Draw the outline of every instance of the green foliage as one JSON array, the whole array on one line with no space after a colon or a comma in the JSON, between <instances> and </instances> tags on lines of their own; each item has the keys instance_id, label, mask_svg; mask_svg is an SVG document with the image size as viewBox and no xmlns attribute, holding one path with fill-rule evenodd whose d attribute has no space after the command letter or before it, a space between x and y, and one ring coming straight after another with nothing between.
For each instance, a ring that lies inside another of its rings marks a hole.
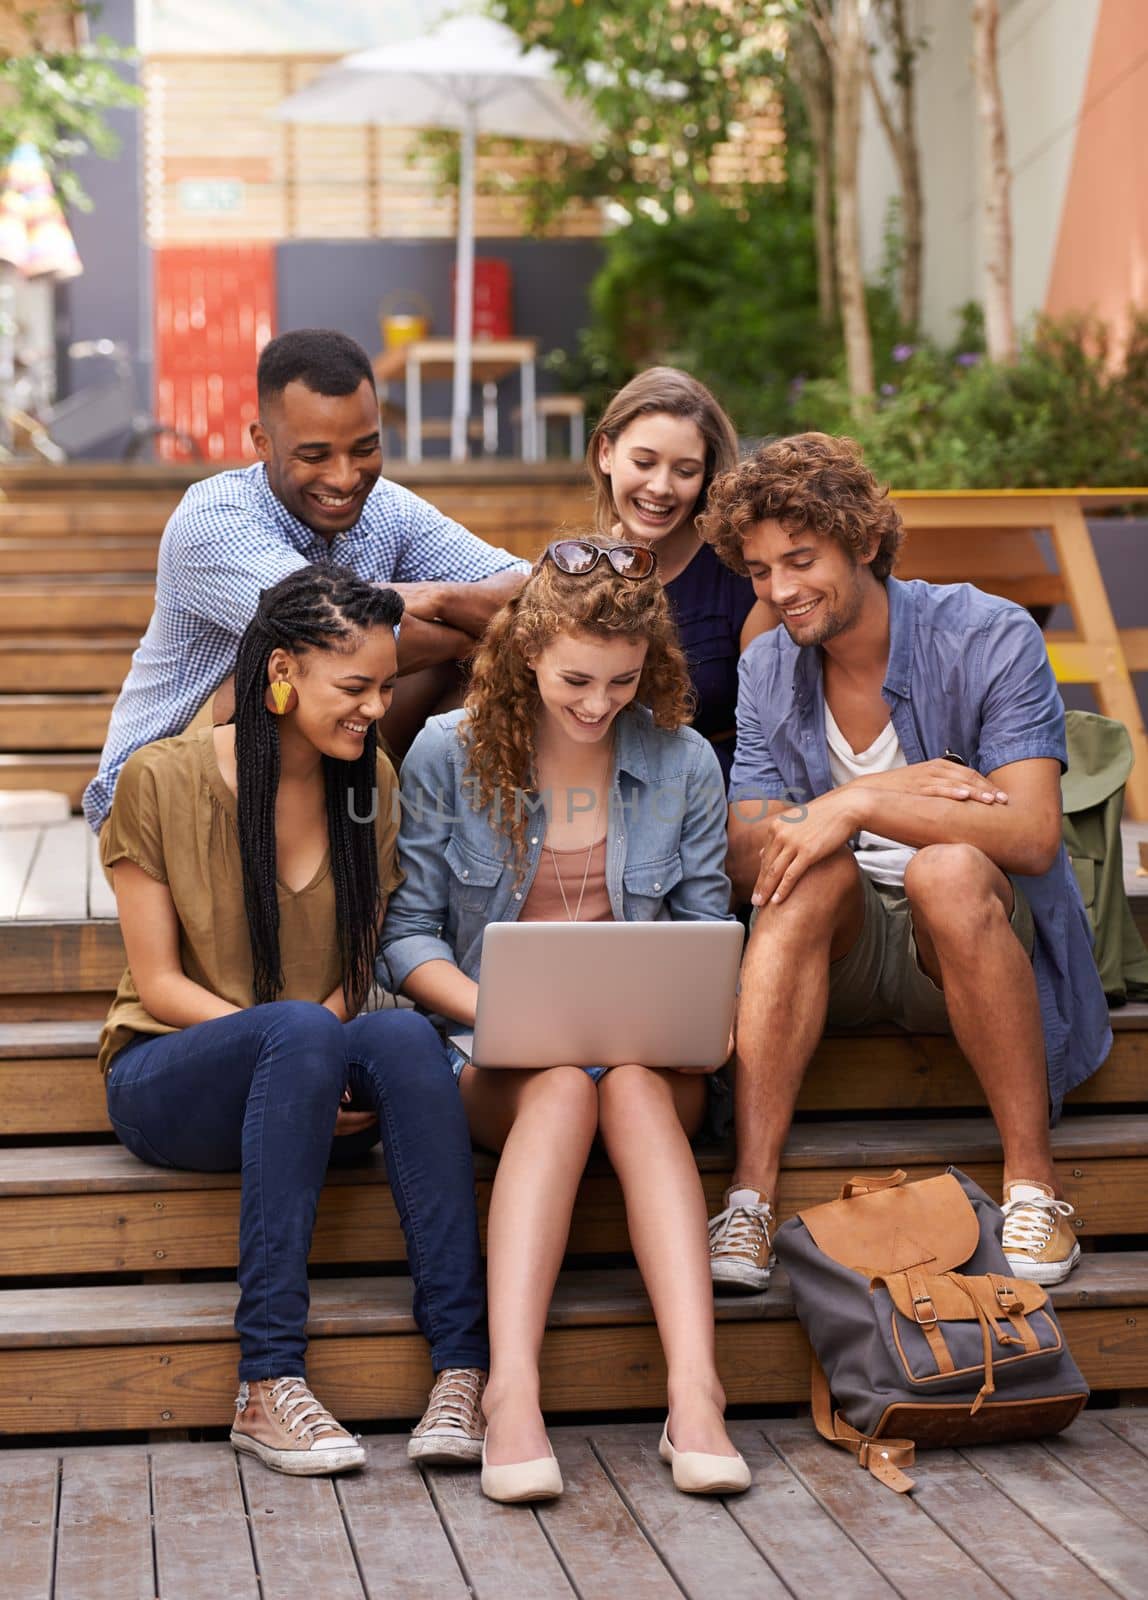
<instances>
[{"instance_id":1,"label":"green foliage","mask_svg":"<svg viewBox=\"0 0 1148 1600\"><path fill-rule=\"evenodd\" d=\"M605 394L640 369L657 362L681 366L712 386L743 433L760 434L785 429L793 380L831 370L836 341L818 322L811 218L806 196L784 184L757 192L738 210L703 196L691 212L663 224L642 216L605 240L606 260L592 287L592 319L575 362L568 356L552 364L565 382L588 390L588 409L598 411Z\"/></svg>"},{"instance_id":2,"label":"green foliage","mask_svg":"<svg viewBox=\"0 0 1148 1600\"><path fill-rule=\"evenodd\" d=\"M853 435L879 478L903 488L1022 488L1131 485L1148 482L1148 311L1135 311L1123 358L1114 362L1107 327L1086 316L1038 319L1012 366L988 362L977 347L982 324L977 307L966 307L963 314L960 345L944 350L927 343L898 346L897 377L886 379L874 405L853 405L840 378L808 385L793 413L792 426Z\"/></svg>"},{"instance_id":3,"label":"green foliage","mask_svg":"<svg viewBox=\"0 0 1148 1600\"><path fill-rule=\"evenodd\" d=\"M16 145L26 137L38 147L63 203L86 210L90 204L72 168L76 158L90 153L100 156L114 155L119 141L107 125L105 114L108 109L137 104L140 92L120 76L113 65L133 57L109 38L101 37L75 51L42 50L37 47L34 13L23 19L28 35L27 53L0 55L0 164L7 161ZM97 8L79 5L75 9L94 13Z\"/></svg>"},{"instance_id":4,"label":"green foliage","mask_svg":"<svg viewBox=\"0 0 1148 1600\"><path fill-rule=\"evenodd\" d=\"M488 11L516 31L525 46L540 45L556 54L556 72L572 92L591 106L604 134L596 148L565 151L560 162L541 163L533 175L516 187L527 200L533 226L540 231L571 200L609 197L615 213L664 220L709 185L709 162L713 151L729 137L738 117L770 100L784 55L784 35L775 24L792 10L793 0L552 0L489 0Z\"/></svg>"}]
</instances>

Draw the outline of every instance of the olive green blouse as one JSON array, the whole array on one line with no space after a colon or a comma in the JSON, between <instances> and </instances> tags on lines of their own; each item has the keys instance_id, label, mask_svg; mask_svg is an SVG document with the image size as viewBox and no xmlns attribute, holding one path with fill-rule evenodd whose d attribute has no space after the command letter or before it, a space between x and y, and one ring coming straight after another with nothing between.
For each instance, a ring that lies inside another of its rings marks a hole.
<instances>
[{"instance_id":1,"label":"olive green blouse","mask_svg":"<svg viewBox=\"0 0 1148 1600\"><path fill-rule=\"evenodd\" d=\"M169 888L179 921L181 966L186 977L241 1009L253 1006L250 944L244 907L236 798L224 782L216 759L212 728L149 744L132 754L119 775L112 810L99 841L104 871L126 859ZM280 953L285 983L281 998L323 1002L341 980L336 929L334 884L328 850L311 881L296 892L278 883ZM98 1066L105 1074L115 1054L139 1034L157 1035L177 1031L146 1012L129 969L124 972L101 1035ZM380 888L385 898L402 880L396 861L398 808L393 799L398 783L388 757L378 753L378 805L375 824Z\"/></svg>"}]
</instances>

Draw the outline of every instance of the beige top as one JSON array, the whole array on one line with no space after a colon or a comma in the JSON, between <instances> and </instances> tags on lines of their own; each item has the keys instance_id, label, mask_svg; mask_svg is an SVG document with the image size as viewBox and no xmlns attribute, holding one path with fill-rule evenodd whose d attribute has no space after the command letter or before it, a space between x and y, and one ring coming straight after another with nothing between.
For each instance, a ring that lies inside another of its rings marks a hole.
<instances>
[{"instance_id":1,"label":"beige top","mask_svg":"<svg viewBox=\"0 0 1148 1600\"><path fill-rule=\"evenodd\" d=\"M520 912L519 921L558 921L576 920L580 922L613 921L613 915L606 883L606 853L607 839L605 835L591 849L587 871L587 847L552 851L544 844L533 883ZM585 892L582 896L583 872L586 872ZM575 918L581 894L581 909ZM561 897L564 888L566 904ZM561 873L561 886L556 871Z\"/></svg>"},{"instance_id":2,"label":"beige top","mask_svg":"<svg viewBox=\"0 0 1148 1600\"><path fill-rule=\"evenodd\" d=\"M236 798L224 781L217 764L212 728L146 745L131 756L119 774L112 811L99 839L103 869L128 859L169 888L179 920L181 968L188 978L241 1009L253 1006L250 944L244 907ZM281 998L323 1002L341 980L335 918L335 892L328 850L310 883L296 892L278 883L280 953L285 983ZM115 1054L139 1034L158 1035L177 1030L154 1019L142 1005L129 968L122 977L100 1038L99 1067L105 1074ZM380 888L386 897L403 878L395 860L399 810L393 799L398 782L387 756L378 755L378 806L376 824Z\"/></svg>"}]
</instances>

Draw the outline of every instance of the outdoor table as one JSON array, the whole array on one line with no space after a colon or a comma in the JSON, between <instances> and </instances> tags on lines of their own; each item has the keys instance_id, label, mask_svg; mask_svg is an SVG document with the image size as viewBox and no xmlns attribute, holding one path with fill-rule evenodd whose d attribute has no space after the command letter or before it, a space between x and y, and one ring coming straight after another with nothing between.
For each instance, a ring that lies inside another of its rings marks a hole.
<instances>
[{"instance_id":1,"label":"outdoor table","mask_svg":"<svg viewBox=\"0 0 1148 1600\"><path fill-rule=\"evenodd\" d=\"M520 375L522 418L522 459L532 462L539 460L535 368L538 341L530 338L477 341L471 346L471 369L473 381L483 384L484 453L493 454L497 447L497 409L496 386L517 370ZM373 362L376 377L383 386L405 374L406 406L405 438L407 462L416 463L422 460L422 381L453 378L457 347L454 339L430 339L413 341L382 352Z\"/></svg>"},{"instance_id":2,"label":"outdoor table","mask_svg":"<svg viewBox=\"0 0 1148 1600\"><path fill-rule=\"evenodd\" d=\"M903 491L893 495L909 535L897 575L946 582L968 581L1027 606L1067 604L1073 613L1074 632L1047 636L1050 659L1059 682L1090 684L1102 713L1126 724L1136 760L1125 789L1129 816L1148 820L1148 742L1130 670L1148 670L1148 628L1118 631L1085 516L1085 508L1099 509L1148 500L1148 488L1076 489L1053 490L969 491ZM1057 568L1049 569L1035 535L1048 531Z\"/></svg>"}]
</instances>

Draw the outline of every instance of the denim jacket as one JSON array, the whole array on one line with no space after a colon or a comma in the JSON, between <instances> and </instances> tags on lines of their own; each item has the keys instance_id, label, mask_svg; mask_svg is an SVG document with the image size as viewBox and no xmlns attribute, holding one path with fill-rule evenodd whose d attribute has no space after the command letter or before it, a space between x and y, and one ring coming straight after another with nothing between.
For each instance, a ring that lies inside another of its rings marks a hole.
<instances>
[{"instance_id":1,"label":"denim jacket","mask_svg":"<svg viewBox=\"0 0 1148 1600\"><path fill-rule=\"evenodd\" d=\"M489 922L516 920L535 877L545 835L545 816L531 807L539 826L527 828L528 853L521 881L508 855L508 841L485 812L472 809L472 781L463 781L467 755L459 729L465 712L456 711L431 718L412 745L401 770L402 817L397 848L406 879L389 899L382 935L383 980L398 988L415 968L437 958L453 962L472 979L478 978L483 931ZM647 708L633 704L618 715L609 803L606 883L615 920L724 920L729 918L730 886L724 870L726 843L726 805L722 770L710 744L688 726L672 732L657 728Z\"/></svg>"},{"instance_id":2,"label":"denim jacket","mask_svg":"<svg viewBox=\"0 0 1148 1600\"><path fill-rule=\"evenodd\" d=\"M890 652L882 692L907 763L914 764L955 752L985 775L1012 762L1044 757L1067 766L1064 709L1039 628L1022 608L965 584L941 586L889 578ZM740 660L737 714L737 750L729 790L731 804L739 801L746 820L754 820L753 803L775 798L805 801L831 790L820 649L796 646L783 627L755 638ZM1105 1059L1112 1042L1106 1002L1092 954L1091 930L1064 846L1046 874L1016 878L1032 910L1035 928L1034 971L1039 997L1053 1114L1058 1116L1065 1093L1088 1077Z\"/></svg>"}]
</instances>

